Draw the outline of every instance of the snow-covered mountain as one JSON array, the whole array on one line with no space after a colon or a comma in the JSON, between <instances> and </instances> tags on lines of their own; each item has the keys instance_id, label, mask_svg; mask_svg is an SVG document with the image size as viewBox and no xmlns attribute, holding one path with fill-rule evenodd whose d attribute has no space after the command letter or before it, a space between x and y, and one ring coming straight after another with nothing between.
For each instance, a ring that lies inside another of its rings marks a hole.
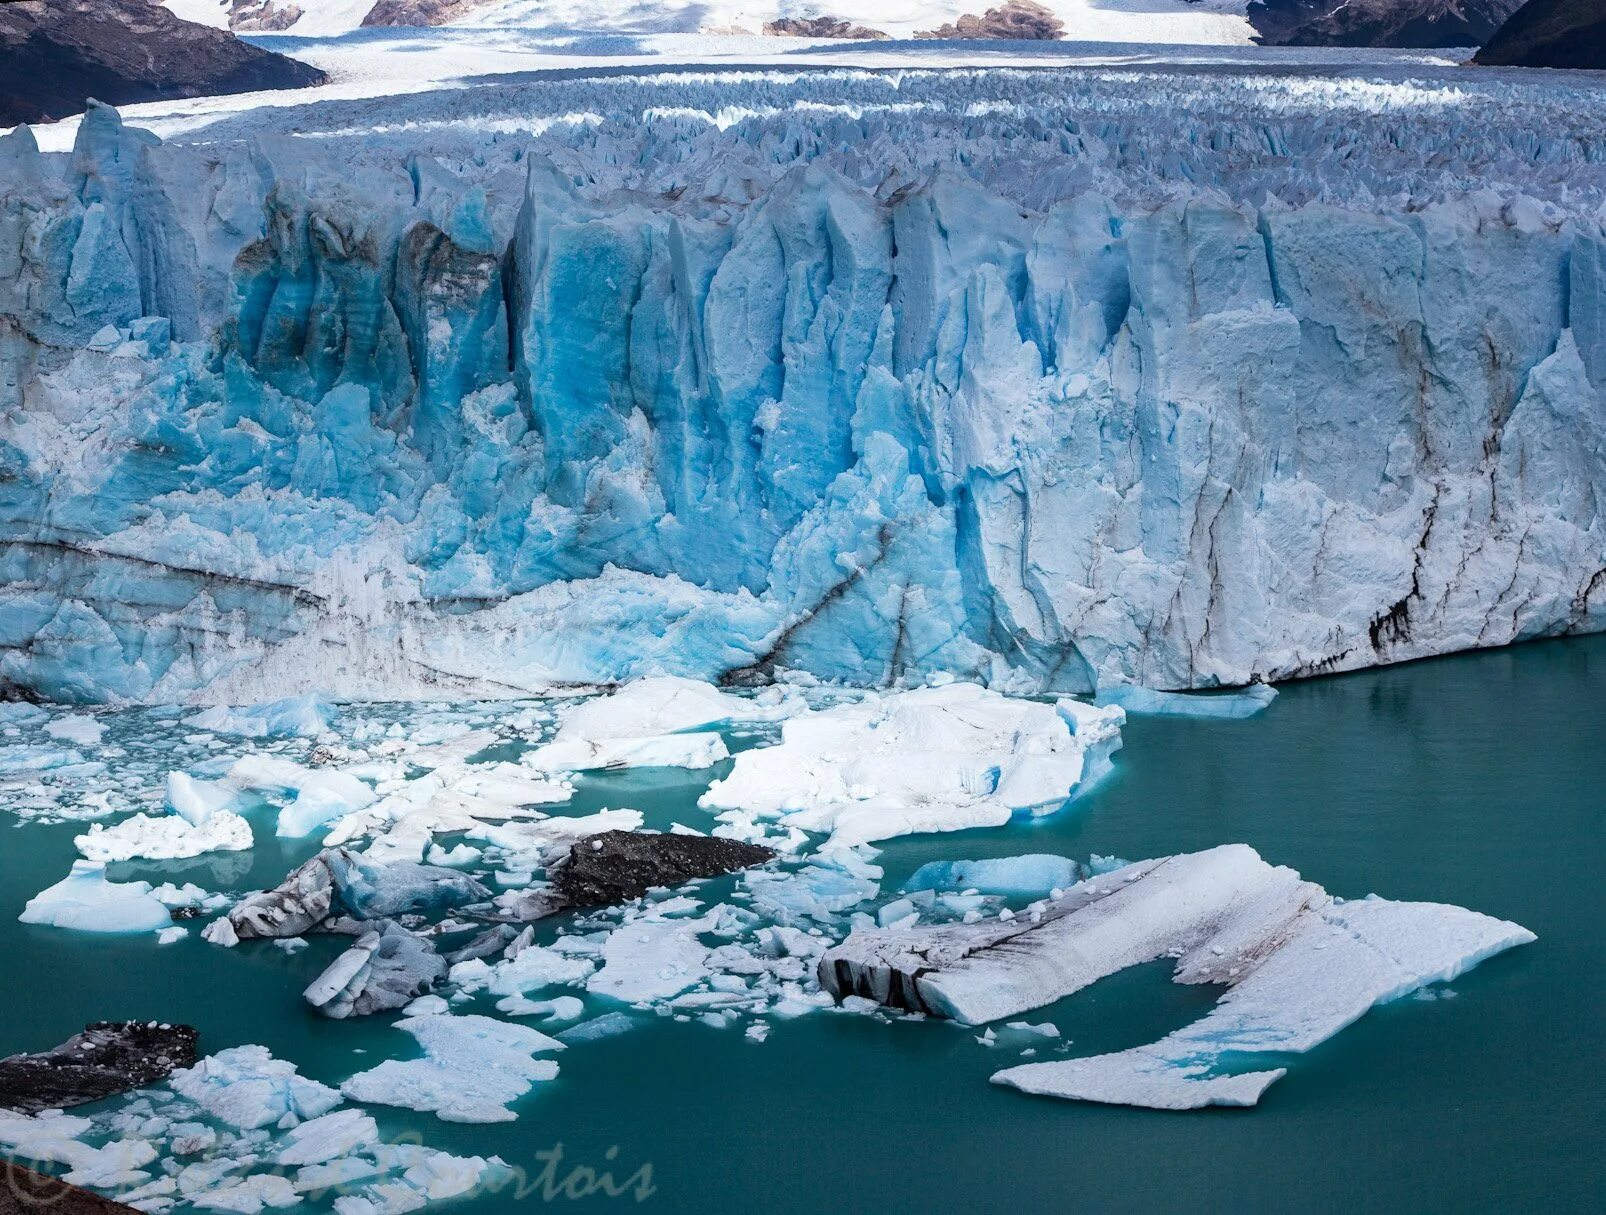
<instances>
[{"instance_id":1,"label":"snow-covered mountain","mask_svg":"<svg viewBox=\"0 0 1606 1215\"><path fill-rule=\"evenodd\" d=\"M1520 6L1523 0L1252 0L1247 13L1265 44L1281 45L1423 48L1480 46Z\"/></svg>"},{"instance_id":2,"label":"snow-covered mountain","mask_svg":"<svg viewBox=\"0 0 1606 1215\"><path fill-rule=\"evenodd\" d=\"M1243 16L1248 0L865 0L837 5L828 0L606 0L596 3L584 0L164 0L185 19L247 31L286 32L304 36L329 36L367 25L463 25L514 26L534 30L639 33L661 33L797 31L823 19L845 22L847 27L903 39L932 34L961 21L1014 5L1044 10L1062 25L1064 38L1091 41L1183 43L1248 43L1253 32Z\"/></svg>"},{"instance_id":3,"label":"snow-covered mountain","mask_svg":"<svg viewBox=\"0 0 1606 1215\"><path fill-rule=\"evenodd\" d=\"M1606 97L1590 87L1415 67L1332 76L1250 70L674 72L563 78L255 111L162 144L92 110L71 156L38 154L26 130L0 140L0 680L23 692L67 699L253 698L315 687L353 696L512 690L657 672L753 681L787 669L869 685L950 672L1008 688L1078 690L1129 680L1173 689L1330 671L1606 626L1606 166L1598 154Z\"/></svg>"}]
</instances>

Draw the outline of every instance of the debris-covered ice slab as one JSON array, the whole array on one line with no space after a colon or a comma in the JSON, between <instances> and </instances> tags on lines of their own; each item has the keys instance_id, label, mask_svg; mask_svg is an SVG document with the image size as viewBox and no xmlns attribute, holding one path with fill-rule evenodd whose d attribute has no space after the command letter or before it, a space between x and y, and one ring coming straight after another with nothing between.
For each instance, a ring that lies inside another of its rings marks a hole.
<instances>
[{"instance_id":1,"label":"debris-covered ice slab","mask_svg":"<svg viewBox=\"0 0 1606 1215\"><path fill-rule=\"evenodd\" d=\"M707 836L612 831L578 840L553 880L554 891L568 907L608 906L643 896L649 888L675 886L690 880L720 875L766 863L776 856L771 849L739 841Z\"/></svg>"},{"instance_id":2,"label":"debris-covered ice slab","mask_svg":"<svg viewBox=\"0 0 1606 1215\"><path fill-rule=\"evenodd\" d=\"M206 929L207 939L223 945L246 939L296 937L313 930L333 915L348 915L359 920L379 920L410 913L453 907L488 899L491 893L474 878L453 870L404 862L377 864L340 847L323 851L291 872L278 887L247 896Z\"/></svg>"},{"instance_id":3,"label":"debris-covered ice slab","mask_svg":"<svg viewBox=\"0 0 1606 1215\"><path fill-rule=\"evenodd\" d=\"M1050 813L1064 805L1084 782L1097 776L1118 744L1123 712L1065 700L1056 705L1007 697L973 684L956 682L910 691L868 695L860 701L790 718L783 727L780 745L740 752L728 777L713 783L699 804L724 812L722 834L734 834L755 820L830 836L832 844L851 846L908 834L1002 825L1017 815Z\"/></svg>"},{"instance_id":4,"label":"debris-covered ice slab","mask_svg":"<svg viewBox=\"0 0 1606 1215\"><path fill-rule=\"evenodd\" d=\"M1239 1067L1248 1055L1309 1050L1377 1004L1432 982L1450 979L1495 953L1535 939L1520 926L1452 906L1369 900L1340 903L1287 867L1272 867L1245 845L1229 845L1202 852L1145 861L1088 879L1041 907L1040 914L899 931L859 931L821 957L818 970L821 986L839 997L858 995L892 1006L979 1024L1047 1005L1127 967L1167 957L1176 959L1176 982L1224 984L1229 989L1215 1009L1199 1022L1150 1046L1098 1058L1026 1065L999 1073L994 1079L1036 1092L1169 1108L1253 1103L1282 1070L1218 1076L1217 1066Z\"/></svg>"},{"instance_id":5,"label":"debris-covered ice slab","mask_svg":"<svg viewBox=\"0 0 1606 1215\"><path fill-rule=\"evenodd\" d=\"M304 998L325 1016L341 1019L403 1008L415 998L427 994L448 969L445 962L428 941L387 920L361 936L352 947L341 955L305 990Z\"/></svg>"}]
</instances>

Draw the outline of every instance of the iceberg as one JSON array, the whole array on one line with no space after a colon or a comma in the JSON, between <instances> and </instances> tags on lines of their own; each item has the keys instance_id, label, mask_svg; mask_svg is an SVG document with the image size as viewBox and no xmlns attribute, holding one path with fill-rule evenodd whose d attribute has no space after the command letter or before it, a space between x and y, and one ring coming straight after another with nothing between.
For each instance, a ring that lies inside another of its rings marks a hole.
<instances>
[{"instance_id":1,"label":"iceberg","mask_svg":"<svg viewBox=\"0 0 1606 1215\"><path fill-rule=\"evenodd\" d=\"M1014 817L1048 814L1064 806L1120 740L1121 709L1095 709L1066 700L1058 706L1007 697L974 684L953 682L911 691L868 695L860 701L793 718L783 724L780 744L739 753L729 776L714 782L698 804L720 811L728 824L750 817L830 837L830 845L849 847L908 834L1002 825Z\"/></svg>"},{"instance_id":2,"label":"iceberg","mask_svg":"<svg viewBox=\"0 0 1606 1215\"><path fill-rule=\"evenodd\" d=\"M168 907L153 894L151 884L143 881L116 883L105 879L105 863L89 860L75 861L69 876L28 900L19 918L22 923L102 933L136 933L162 930L172 926L172 917Z\"/></svg>"},{"instance_id":3,"label":"iceberg","mask_svg":"<svg viewBox=\"0 0 1606 1215\"><path fill-rule=\"evenodd\" d=\"M336 820L367 807L375 800L375 793L364 782L347 773L336 771L313 772L299 784L294 801L280 811L277 821L277 834L281 837L301 838Z\"/></svg>"},{"instance_id":4,"label":"iceberg","mask_svg":"<svg viewBox=\"0 0 1606 1215\"><path fill-rule=\"evenodd\" d=\"M341 1089L349 1099L434 1113L444 1121L475 1123L511 1121L515 1116L507 1107L528 1092L533 1084L554 1079L559 1071L557 1062L533 1056L562 1049L564 1044L531 1028L473 1015L428 1015L400 1020L395 1027L413 1036L426 1053L424 1059L404 1061L389 1060L344 1082Z\"/></svg>"},{"instance_id":5,"label":"iceberg","mask_svg":"<svg viewBox=\"0 0 1606 1215\"><path fill-rule=\"evenodd\" d=\"M1087 879L1042 906L1041 914L892 931L862 930L822 954L817 968L822 987L839 998L854 996L975 1025L1009 1018L1068 996L1119 970L1161 958L1176 958L1175 982L1221 984L1228 990L1206 1017L1152 1045L1094 1058L1028 1064L998 1072L993 1080L1037 1093L1175 1109L1215 1104L1252 1104L1286 1069L1242 1071L1256 1056L1303 1052L1336 1033L1377 1003L1397 998L1429 983L1449 980L1489 957L1536 938L1518 925L1452 906L1367 899L1352 903L1334 899L1289 868L1269 865L1245 845L1227 845L1206 851L1145 861Z\"/></svg>"}]
</instances>

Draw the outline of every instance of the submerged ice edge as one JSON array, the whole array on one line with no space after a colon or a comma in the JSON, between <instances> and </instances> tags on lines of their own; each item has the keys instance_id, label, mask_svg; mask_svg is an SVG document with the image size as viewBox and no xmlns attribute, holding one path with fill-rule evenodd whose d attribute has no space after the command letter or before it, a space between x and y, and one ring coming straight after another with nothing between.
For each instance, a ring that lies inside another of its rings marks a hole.
<instances>
[{"instance_id":1,"label":"submerged ice edge","mask_svg":"<svg viewBox=\"0 0 1606 1215\"><path fill-rule=\"evenodd\" d=\"M898 85L967 99L918 152L884 119L838 117L828 139L790 114L750 116L723 130L665 115L639 129L359 142L349 149L245 135L213 145L161 144L92 110L71 158L41 156L22 131L1 141L0 236L4 441L0 449L0 678L25 691L67 700L237 699L322 686L356 697L510 693L659 672L758 682L788 668L866 685L949 671L1015 690L1084 691L1117 681L1165 689L1241 684L1601 627L1603 617L1606 337L1600 171L1584 126L1554 125L1544 91L1521 90L1471 138L1448 105L1387 118L1424 146L1459 148L1423 195L1388 150L1342 157L1348 177L1285 200L1243 176L1276 144L1279 174L1334 156L1347 130L1287 105L1288 80L1224 77L1220 134L1144 169L1131 144L1154 117L1153 81L1076 77L1050 112L1024 114L1016 74L980 72ZM1005 143L1029 161L1040 197L990 159ZM1492 183L1546 175L1558 184L1547 202ZM1537 148L1523 116L1543 111L1552 134ZM664 97L724 86L663 80ZM754 79L731 89L816 88Z\"/></svg>"}]
</instances>

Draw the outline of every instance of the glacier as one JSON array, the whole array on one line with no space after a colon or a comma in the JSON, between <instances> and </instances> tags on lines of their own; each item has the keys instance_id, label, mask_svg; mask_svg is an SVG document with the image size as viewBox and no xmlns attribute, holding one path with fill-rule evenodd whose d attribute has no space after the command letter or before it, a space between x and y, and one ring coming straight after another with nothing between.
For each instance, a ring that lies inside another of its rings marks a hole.
<instances>
[{"instance_id":1,"label":"glacier","mask_svg":"<svg viewBox=\"0 0 1606 1215\"><path fill-rule=\"evenodd\" d=\"M24 127L0 139L0 689L67 702L243 702L322 691L348 698L518 694L660 674L755 684L792 672L863 685L913 684L942 672L1018 694L1236 686L1600 628L1606 623L1606 247L1600 93L1563 84L1382 65L1326 78L1264 70L685 71L544 80L258 110L154 137L99 106L83 118L71 153L44 153Z\"/></svg>"}]
</instances>

